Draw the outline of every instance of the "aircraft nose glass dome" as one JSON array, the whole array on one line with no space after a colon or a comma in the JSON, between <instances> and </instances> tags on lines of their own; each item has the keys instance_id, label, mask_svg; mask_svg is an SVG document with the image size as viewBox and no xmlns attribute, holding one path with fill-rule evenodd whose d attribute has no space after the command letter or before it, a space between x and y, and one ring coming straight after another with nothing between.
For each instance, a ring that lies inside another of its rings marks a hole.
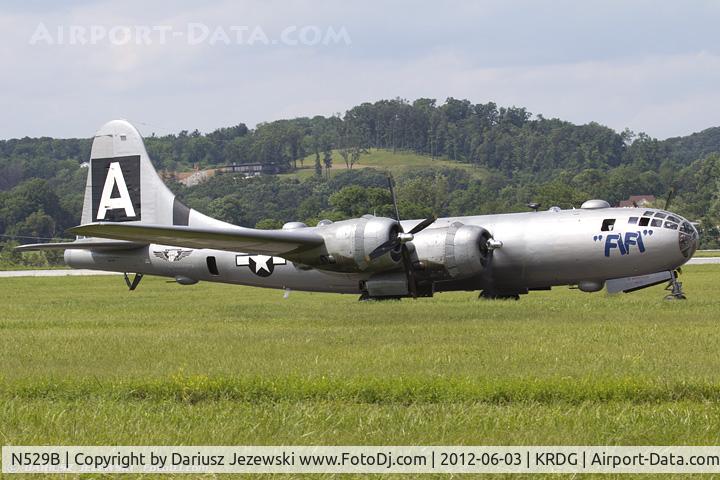
<instances>
[{"instance_id":1,"label":"aircraft nose glass dome","mask_svg":"<svg viewBox=\"0 0 720 480\"><path fill-rule=\"evenodd\" d=\"M698 247L698 231L685 219L681 224L679 230L679 243L680 249L684 257L688 258L692 256Z\"/></svg>"}]
</instances>

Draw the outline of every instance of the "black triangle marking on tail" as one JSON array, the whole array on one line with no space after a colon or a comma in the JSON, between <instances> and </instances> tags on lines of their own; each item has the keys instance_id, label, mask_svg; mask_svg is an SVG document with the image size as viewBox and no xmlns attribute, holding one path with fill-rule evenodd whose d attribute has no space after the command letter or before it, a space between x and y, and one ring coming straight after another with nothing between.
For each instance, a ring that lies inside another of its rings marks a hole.
<instances>
[{"instance_id":1,"label":"black triangle marking on tail","mask_svg":"<svg viewBox=\"0 0 720 480\"><path fill-rule=\"evenodd\" d=\"M175 197L173 201L173 226L189 226L189 219L190 209Z\"/></svg>"}]
</instances>

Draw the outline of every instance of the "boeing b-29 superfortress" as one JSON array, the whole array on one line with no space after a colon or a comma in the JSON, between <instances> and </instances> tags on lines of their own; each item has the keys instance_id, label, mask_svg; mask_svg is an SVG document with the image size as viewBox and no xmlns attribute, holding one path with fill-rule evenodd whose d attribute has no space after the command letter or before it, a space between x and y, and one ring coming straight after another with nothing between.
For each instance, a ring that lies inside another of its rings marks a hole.
<instances>
[{"instance_id":1,"label":"boeing b-29 superfortress","mask_svg":"<svg viewBox=\"0 0 720 480\"><path fill-rule=\"evenodd\" d=\"M65 249L65 261L70 267L122 272L129 287L134 290L144 274L172 277L181 285L207 281L294 290L359 294L361 299L425 297L444 291L480 291L483 298L515 298L532 290L546 290L559 285L577 286L581 291L596 292L607 286L609 292L630 291L665 282L673 289L669 298L683 298L676 270L693 256L698 244L698 233L692 224L675 213L651 208L611 208L606 201L589 200L578 209L564 210L554 207L547 211L400 221L396 206L396 218L370 216L334 222L324 220L313 226L291 221L278 230L261 230L233 225L204 215L182 204L164 184L153 167L138 130L127 121L117 120L105 124L94 136L80 226L71 229L78 237L74 242L25 245L18 250Z\"/></svg>"}]
</instances>

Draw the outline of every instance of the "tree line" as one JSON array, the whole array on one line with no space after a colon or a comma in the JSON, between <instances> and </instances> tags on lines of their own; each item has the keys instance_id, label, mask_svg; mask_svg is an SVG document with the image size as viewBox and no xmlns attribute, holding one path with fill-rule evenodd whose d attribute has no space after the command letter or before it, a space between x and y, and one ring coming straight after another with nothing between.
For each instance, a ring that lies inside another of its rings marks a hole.
<instances>
[{"instance_id":1,"label":"tree line","mask_svg":"<svg viewBox=\"0 0 720 480\"><path fill-rule=\"evenodd\" d=\"M306 117L262 123L252 130L242 123L205 134L197 131L160 136L151 133L146 138L147 149L158 168L175 171L197 166L206 167L234 163L255 163L272 164L286 172L303 166L307 157L324 159L334 149L344 158L370 148L407 151L472 164L499 171L510 177L530 175L540 179L551 178L561 171L577 172L588 168L605 169L631 164L645 171L686 165L708 154L718 151L719 129L711 129L693 135L660 141L642 133L636 134L628 130L620 133L594 122L582 125L532 114L522 107L498 107L495 103L473 104L467 100L447 99L441 106L433 99L422 98L411 102L399 99L365 103L352 108L343 115ZM58 161L67 160L86 161L91 143L85 139L23 138L0 141L0 189L7 190L25 177L49 178L61 167L47 165L47 160Z\"/></svg>"}]
</instances>

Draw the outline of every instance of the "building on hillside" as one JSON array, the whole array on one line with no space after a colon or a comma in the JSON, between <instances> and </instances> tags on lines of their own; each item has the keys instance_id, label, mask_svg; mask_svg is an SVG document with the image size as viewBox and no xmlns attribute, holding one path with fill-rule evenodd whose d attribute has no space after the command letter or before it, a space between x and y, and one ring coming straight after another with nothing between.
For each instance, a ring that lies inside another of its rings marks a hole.
<instances>
[{"instance_id":1,"label":"building on hillside","mask_svg":"<svg viewBox=\"0 0 720 480\"><path fill-rule=\"evenodd\" d=\"M174 176L178 182L183 184L187 186L192 186L197 185L206 181L216 173L215 169L202 170L196 169L190 172L178 172L174 174Z\"/></svg>"},{"instance_id":2,"label":"building on hillside","mask_svg":"<svg viewBox=\"0 0 720 480\"><path fill-rule=\"evenodd\" d=\"M258 176L262 174L275 174L280 173L280 169L276 165L272 164L251 163L239 164L232 164L209 169L200 170L196 164L193 170L188 172L166 172L162 175L169 178L173 178L179 182L187 186L193 186L208 181L213 175L228 173L241 174L245 177L251 177Z\"/></svg>"},{"instance_id":3,"label":"building on hillside","mask_svg":"<svg viewBox=\"0 0 720 480\"><path fill-rule=\"evenodd\" d=\"M241 173L247 176L257 176L263 174L275 174L279 173L279 169L275 164L257 163L248 163L238 164L234 163L232 164L219 167L215 170L219 173Z\"/></svg>"},{"instance_id":4,"label":"building on hillside","mask_svg":"<svg viewBox=\"0 0 720 480\"><path fill-rule=\"evenodd\" d=\"M646 207L651 205L656 201L656 197L653 195L631 195L627 200L623 200L619 202L619 207Z\"/></svg>"}]
</instances>

